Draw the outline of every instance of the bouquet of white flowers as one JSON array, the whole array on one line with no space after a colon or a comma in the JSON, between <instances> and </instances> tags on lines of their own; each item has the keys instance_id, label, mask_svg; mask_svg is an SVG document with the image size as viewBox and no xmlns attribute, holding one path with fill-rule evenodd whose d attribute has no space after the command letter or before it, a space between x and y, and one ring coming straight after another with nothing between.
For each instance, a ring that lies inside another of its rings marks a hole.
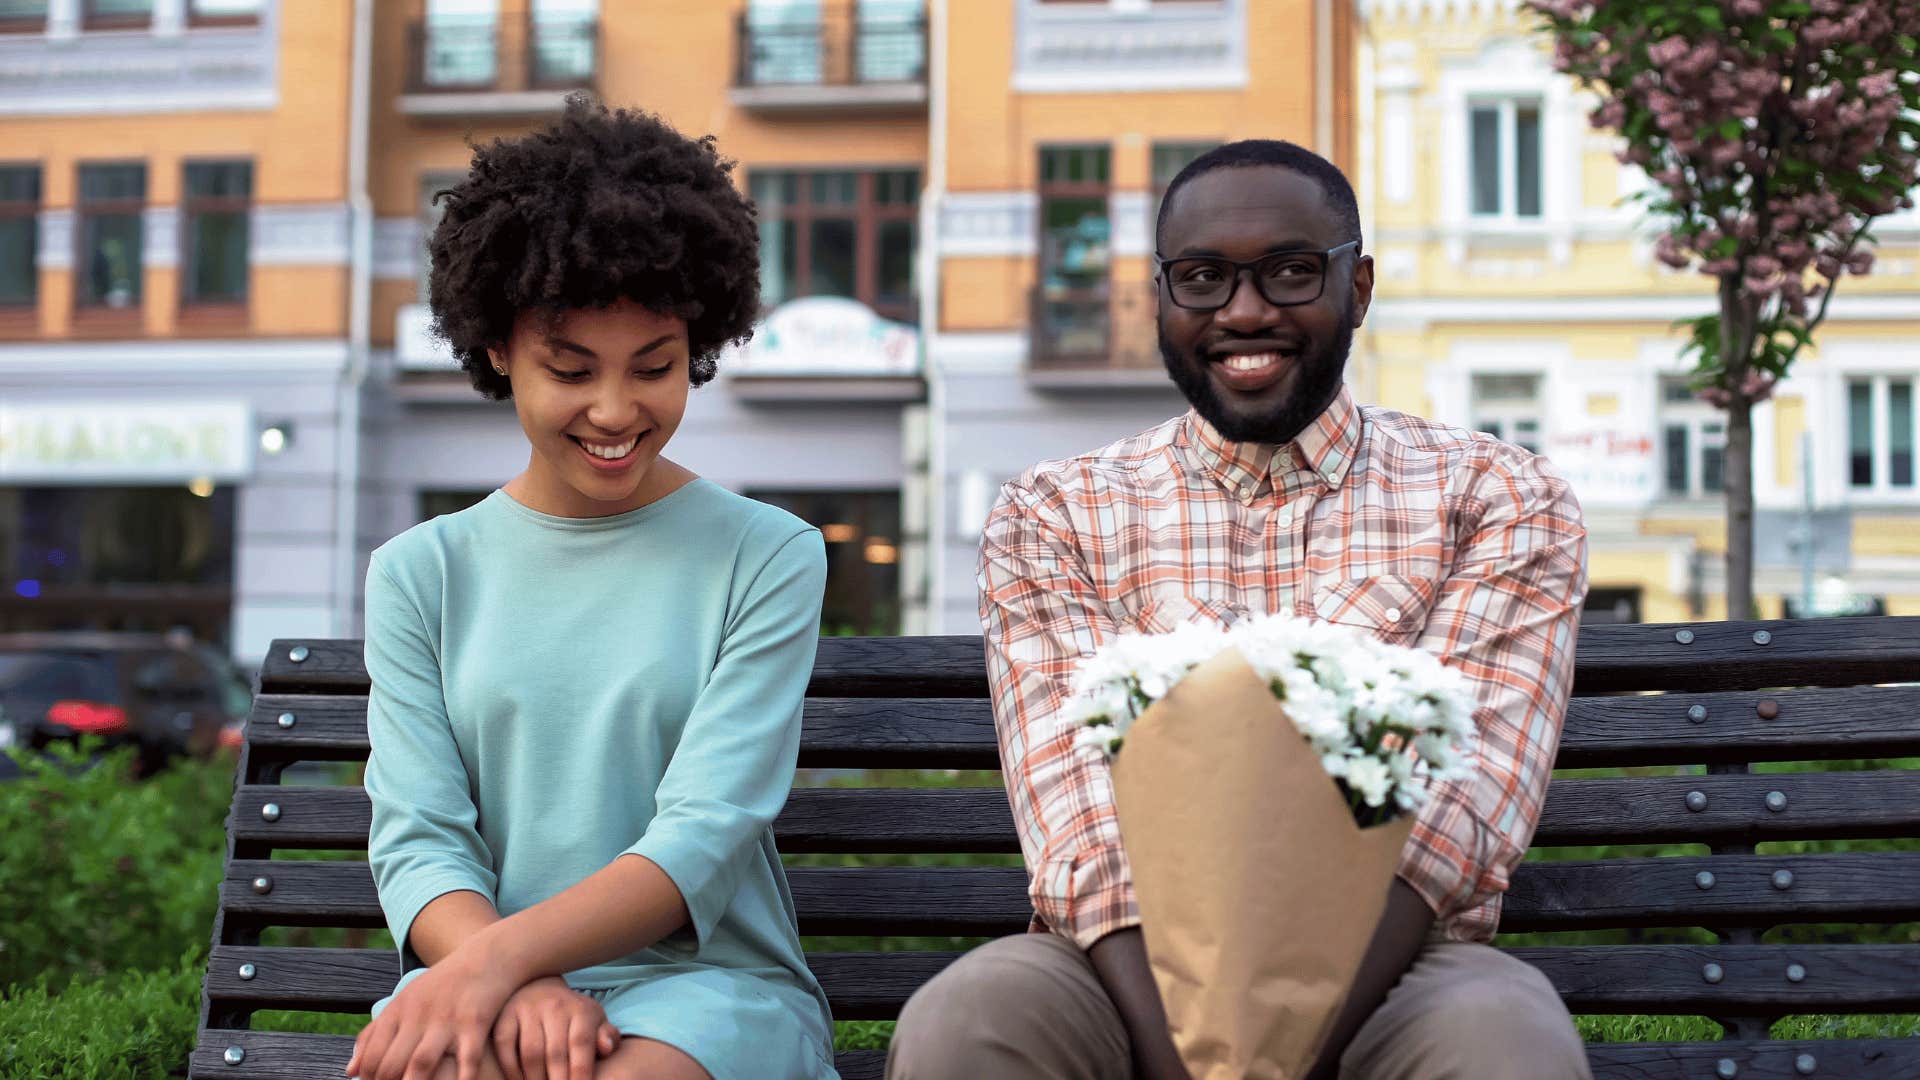
<instances>
[{"instance_id":1,"label":"bouquet of white flowers","mask_svg":"<svg viewBox=\"0 0 1920 1080\"><path fill-rule=\"evenodd\" d=\"M1135 720L1195 668L1232 648L1268 686L1345 796L1358 824L1365 828L1424 806L1430 782L1466 778L1474 751L1473 698L1461 674L1424 650L1389 645L1353 627L1271 614L1226 629L1189 622L1161 635L1127 634L1085 660L1077 670L1066 716L1084 726L1079 742L1111 756L1118 753Z\"/></svg>"},{"instance_id":2,"label":"bouquet of white flowers","mask_svg":"<svg viewBox=\"0 0 1920 1080\"><path fill-rule=\"evenodd\" d=\"M1111 760L1116 802L1151 963L1176 1047L1195 1080L1300 1077L1311 1066L1348 991L1379 919L1412 824L1432 785L1466 779L1473 773L1475 699L1462 676L1425 651L1386 644L1355 628L1280 615L1255 618L1230 629L1189 623L1163 635L1125 635L1081 662L1065 718L1081 727L1080 745Z\"/></svg>"}]
</instances>

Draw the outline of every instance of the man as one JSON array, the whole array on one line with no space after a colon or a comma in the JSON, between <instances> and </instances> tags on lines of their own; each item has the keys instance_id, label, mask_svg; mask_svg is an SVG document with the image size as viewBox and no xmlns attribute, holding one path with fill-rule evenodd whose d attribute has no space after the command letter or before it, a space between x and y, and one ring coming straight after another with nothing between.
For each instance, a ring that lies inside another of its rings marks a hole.
<instances>
[{"instance_id":1,"label":"man","mask_svg":"<svg viewBox=\"0 0 1920 1080\"><path fill-rule=\"evenodd\" d=\"M1331 163L1293 144L1248 140L1197 158L1169 185L1157 229L1156 279L1161 355L1193 411L1138 436L1070 460L1045 463L1006 485L985 529L978 579L1006 783L1030 872L1037 931L975 949L922 989L903 1011L888 1074L901 1079L1182 1077L1145 953L1105 763L1073 745L1074 732L1057 717L1078 659L1128 629L1159 633L1193 617L1231 622L1250 613L1285 611L1364 627L1386 641L1429 649L1471 679L1482 749L1476 779L1439 788L1419 817L1357 980L1314 1075L1352 1080L1556 1080L1589 1077L1583 1048L1555 991L1538 971L1491 948L1502 893L1537 824L1570 689L1578 614L1586 589L1584 524L1569 486L1545 460L1485 436L1354 403L1341 381L1354 330L1366 316L1375 283L1350 185Z\"/></svg>"}]
</instances>

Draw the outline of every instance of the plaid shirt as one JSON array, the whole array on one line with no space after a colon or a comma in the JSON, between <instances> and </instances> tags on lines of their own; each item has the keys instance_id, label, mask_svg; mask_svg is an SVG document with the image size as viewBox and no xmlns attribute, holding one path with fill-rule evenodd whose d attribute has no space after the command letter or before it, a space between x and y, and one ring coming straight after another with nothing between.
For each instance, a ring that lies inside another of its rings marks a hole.
<instances>
[{"instance_id":1,"label":"plaid shirt","mask_svg":"<svg viewBox=\"0 0 1920 1080\"><path fill-rule=\"evenodd\" d=\"M1387 642L1424 647L1467 675L1479 701L1480 761L1475 779L1439 786L1417 820L1398 873L1436 911L1442 931L1453 940L1490 940L1498 922L1500 898L1536 827L1570 692L1579 608L1586 594L1585 529L1573 492L1548 461L1488 437L1382 409L1356 407L1345 389L1331 407L1287 446L1230 443L1193 412L1088 455L1041 464L1006 485L985 527L979 573L987 656L1006 783L1029 870L1036 928L1062 933L1083 947L1139 921L1106 764L1073 748L1073 731L1057 718L1078 659L1127 630L1161 633L1192 617L1232 622L1251 613L1281 612L1361 626Z\"/></svg>"}]
</instances>

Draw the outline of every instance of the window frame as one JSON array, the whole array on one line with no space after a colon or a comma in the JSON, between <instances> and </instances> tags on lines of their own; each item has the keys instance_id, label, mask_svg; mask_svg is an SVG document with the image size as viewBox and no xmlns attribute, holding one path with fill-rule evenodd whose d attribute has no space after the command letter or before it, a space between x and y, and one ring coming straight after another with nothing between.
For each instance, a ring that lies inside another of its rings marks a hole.
<instances>
[{"instance_id":1,"label":"window frame","mask_svg":"<svg viewBox=\"0 0 1920 1080\"><path fill-rule=\"evenodd\" d=\"M1545 405L1546 373L1539 371L1476 371L1469 374L1468 404L1471 428L1537 454L1544 453L1548 436ZM1531 395L1525 399L1484 399L1480 391L1483 379L1524 378L1532 381ZM1513 429L1521 422L1533 423L1532 446L1520 440ZM1498 433L1488 429L1490 424L1503 425Z\"/></svg>"},{"instance_id":2,"label":"window frame","mask_svg":"<svg viewBox=\"0 0 1920 1080\"><path fill-rule=\"evenodd\" d=\"M250 13L203 15L198 12L198 0L183 0L186 8L187 24L191 28L247 27L258 26L263 18L262 10L265 5L265 0L254 0L254 10Z\"/></svg>"},{"instance_id":3,"label":"window frame","mask_svg":"<svg viewBox=\"0 0 1920 1080\"><path fill-rule=\"evenodd\" d=\"M1842 490L1849 499L1901 501L1920 497L1920 460L1913 460L1909 465L1910 481L1905 484L1894 484L1892 477L1892 384L1901 382L1908 385L1909 440L1920 444L1920 376L1900 372L1880 371L1876 372L1847 372L1840 377L1839 404L1842 428L1847 433L1841 460ZM1852 453L1853 437L1851 403L1852 388L1860 383L1869 386L1869 407L1872 426L1871 455L1871 480L1866 485L1854 482L1852 471ZM1920 445L1914 445L1908 452L1920 459Z\"/></svg>"},{"instance_id":4,"label":"window frame","mask_svg":"<svg viewBox=\"0 0 1920 1080\"><path fill-rule=\"evenodd\" d=\"M180 271L178 288L180 309L183 315L244 317L249 308L253 291L252 286L251 239L252 227L251 214L254 203L255 161L251 158L221 158L185 158L181 163L178 250ZM191 285L195 272L196 252L193 241L193 221L199 213L239 213L247 222L249 249L243 256L242 290L239 297L199 298L192 295ZM196 165L231 165L244 164L248 170L248 193L244 196L197 196L192 194L187 179L189 169Z\"/></svg>"},{"instance_id":5,"label":"window frame","mask_svg":"<svg viewBox=\"0 0 1920 1080\"><path fill-rule=\"evenodd\" d=\"M45 204L45 168L38 162L0 160L0 171L31 170L34 176L34 194L31 200L0 201L0 219L25 218L32 223L28 253L28 278L32 283L30 295L26 301L10 302L0 298L0 320L17 321L23 314L36 321L41 294L38 264L40 238L39 219Z\"/></svg>"},{"instance_id":6,"label":"window frame","mask_svg":"<svg viewBox=\"0 0 1920 1080\"><path fill-rule=\"evenodd\" d=\"M148 0L145 15L115 12L101 12L96 9L98 0L80 0L82 18L81 23L83 30L146 30L152 26L157 6L154 0Z\"/></svg>"},{"instance_id":7,"label":"window frame","mask_svg":"<svg viewBox=\"0 0 1920 1080\"><path fill-rule=\"evenodd\" d=\"M39 16L24 15L0 15L0 36L15 34L44 34L50 18L50 3L44 0Z\"/></svg>"},{"instance_id":8,"label":"window frame","mask_svg":"<svg viewBox=\"0 0 1920 1080\"><path fill-rule=\"evenodd\" d=\"M1668 401L1668 392L1673 386L1686 386L1686 375L1668 375L1660 380L1656 400L1655 443L1659 453L1657 481L1660 498L1671 500L1705 500L1721 498L1725 490L1725 451L1727 443L1728 423L1725 413L1713 405L1691 398L1686 402ZM1688 435L1685 491L1675 491L1669 484L1671 472L1667 438L1669 429L1684 425ZM1705 484L1706 452L1717 448L1722 454L1721 486L1709 489ZM1705 429L1716 424L1721 429L1716 433Z\"/></svg>"},{"instance_id":9,"label":"window frame","mask_svg":"<svg viewBox=\"0 0 1920 1080\"><path fill-rule=\"evenodd\" d=\"M1472 94L1466 98L1467 134L1465 190L1467 215L1474 223L1536 224L1546 220L1546 160L1545 129L1547 105L1543 94ZM1493 110L1497 117L1498 161L1496 165L1498 192L1496 209L1490 212L1475 208L1475 197L1478 187L1478 157L1474 143L1474 118L1484 110ZM1519 211L1520 165L1518 116L1522 108L1532 108L1535 123L1534 154L1536 210L1531 215Z\"/></svg>"},{"instance_id":10,"label":"window frame","mask_svg":"<svg viewBox=\"0 0 1920 1080\"><path fill-rule=\"evenodd\" d=\"M150 205L151 187L147 164L144 160L111 159L76 162L75 167L73 244L73 272L76 278L72 305L81 319L105 321L138 321L148 297L145 279L146 267L146 211ZM138 284L137 296L124 308L117 308L101 300L88 300L86 279L92 270L87 245L88 221L98 215L131 215L139 224L141 238L140 251L133 268L133 278ZM87 169L136 166L141 170L142 194L137 198L89 198L85 193L84 175Z\"/></svg>"},{"instance_id":11,"label":"window frame","mask_svg":"<svg viewBox=\"0 0 1920 1080\"><path fill-rule=\"evenodd\" d=\"M795 279L779 304L808 297L837 295L812 289L812 227L815 221L849 220L854 223L854 290L849 298L862 303L882 318L909 324L917 323L918 297L913 295L902 298L882 297L879 292L880 236L883 224L904 221L913 229L914 261L924 240L919 234L919 200L924 177L919 165L899 165L828 167L755 167L749 170L746 187L750 198L755 183L765 176L776 182L793 176L799 198L776 206L756 203L762 229L775 222L792 222ZM856 182L852 203L827 203L814 201L813 178L838 173L852 173ZM877 191L882 174L910 174L911 201L880 204ZM768 311L777 303L763 303Z\"/></svg>"}]
</instances>

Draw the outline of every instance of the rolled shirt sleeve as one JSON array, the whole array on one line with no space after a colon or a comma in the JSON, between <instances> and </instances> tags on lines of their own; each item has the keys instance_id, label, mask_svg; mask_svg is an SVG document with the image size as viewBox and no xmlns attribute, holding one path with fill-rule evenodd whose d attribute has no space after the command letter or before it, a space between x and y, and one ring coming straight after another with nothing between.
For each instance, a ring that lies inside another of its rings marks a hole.
<instances>
[{"instance_id":1,"label":"rolled shirt sleeve","mask_svg":"<svg viewBox=\"0 0 1920 1080\"><path fill-rule=\"evenodd\" d=\"M787 538L750 581L730 616L711 678L699 694L656 793L656 812L641 838L621 854L642 856L660 867L682 893L699 946L704 947L739 886L747 862L771 837L771 824L787 799L796 765L805 692L815 662L825 584L825 548L820 532L811 529Z\"/></svg>"},{"instance_id":2,"label":"rolled shirt sleeve","mask_svg":"<svg viewBox=\"0 0 1920 1080\"><path fill-rule=\"evenodd\" d=\"M1075 731L1059 719L1079 659L1118 635L1070 529L1033 488L1018 480L1005 486L984 528L978 575L988 671L1006 787L1031 879L1036 924L1088 947L1106 935L1140 923L1130 870L1121 839L1108 766L1099 756L1075 751Z\"/></svg>"},{"instance_id":3,"label":"rolled shirt sleeve","mask_svg":"<svg viewBox=\"0 0 1920 1080\"><path fill-rule=\"evenodd\" d=\"M1401 864L1400 876L1421 895L1455 940L1491 940L1498 922L1499 902L1538 824L1571 692L1579 613L1587 591L1586 536L1581 510L1570 487L1545 459L1513 453L1497 457L1472 487L1484 510L1438 590L1417 644L1465 674L1477 699L1478 762L1472 779L1439 786L1419 815Z\"/></svg>"},{"instance_id":4,"label":"rolled shirt sleeve","mask_svg":"<svg viewBox=\"0 0 1920 1080\"><path fill-rule=\"evenodd\" d=\"M469 775L448 720L437 650L417 603L398 586L376 556L367 574L365 665L371 680L367 721L371 749L364 785L373 805L368 856L382 908L402 957L403 972L423 965L410 946L409 932L420 912L436 898L452 891L470 890L495 903L497 883L492 857L477 829L478 812L471 794Z\"/></svg>"}]
</instances>

